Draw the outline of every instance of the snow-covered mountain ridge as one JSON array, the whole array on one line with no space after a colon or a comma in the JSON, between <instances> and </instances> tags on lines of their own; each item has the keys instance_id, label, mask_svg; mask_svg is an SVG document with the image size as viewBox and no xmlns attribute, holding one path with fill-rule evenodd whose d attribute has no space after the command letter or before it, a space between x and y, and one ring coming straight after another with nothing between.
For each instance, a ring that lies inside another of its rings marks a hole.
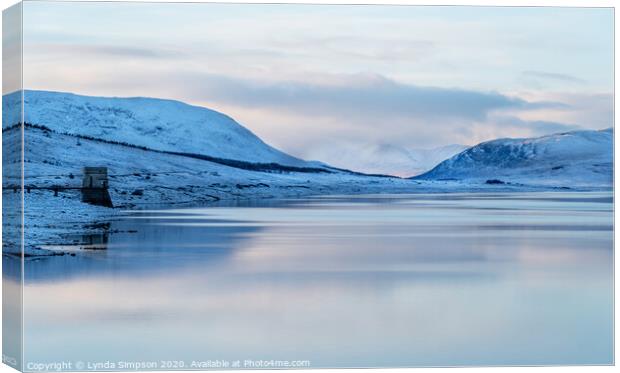
<instances>
[{"instance_id":1,"label":"snow-covered mountain ridge","mask_svg":"<svg viewBox=\"0 0 620 373\"><path fill-rule=\"evenodd\" d=\"M597 131L591 130L575 131L550 135L534 138L499 139L481 143L466 150L441 163L430 171L417 177L418 180L445 180L449 179L464 180L489 179L515 183L552 185L570 187L577 185L612 185L613 177L613 129L609 129Z\"/></svg>"},{"instance_id":2,"label":"snow-covered mountain ridge","mask_svg":"<svg viewBox=\"0 0 620 373\"><path fill-rule=\"evenodd\" d=\"M157 150L201 154L221 158L250 162L275 163L294 166L306 166L310 163L284 153L268 145L250 131L225 114L202 107L189 105L178 101L143 97L126 98L85 96L67 93L44 91L24 90L24 122L43 125L57 132L80 135L141 146ZM3 97L3 111L7 113L16 112L13 108L19 105L22 92L14 92ZM3 117L3 129L18 122L8 115Z\"/></svg>"},{"instance_id":3,"label":"snow-covered mountain ridge","mask_svg":"<svg viewBox=\"0 0 620 373\"><path fill-rule=\"evenodd\" d=\"M321 162L307 162L284 153L270 146L228 116L206 108L193 106L177 101L149 98L111 98L83 96L67 93L25 90L24 95L25 122L42 126L57 135L63 134L131 146L142 147L146 150L192 157L240 169L271 172L324 173L348 173L343 168L375 174L395 174L406 176L421 172L449 157L431 170L414 178L418 180L443 181L449 180L461 183L478 184L491 180L519 185L559 187L608 187L612 185L613 162L613 133L611 129L600 131L576 131L534 138L512 139L498 139L482 143L458 153L464 146L457 145L425 150L412 150L389 144L346 147L328 146L341 162L332 166ZM3 96L3 129L13 126L18 119L9 117L20 103L20 92ZM89 165L89 157L85 157L81 162Z\"/></svg>"},{"instance_id":4,"label":"snow-covered mountain ridge","mask_svg":"<svg viewBox=\"0 0 620 373\"><path fill-rule=\"evenodd\" d=\"M81 226L89 232L103 229L94 223L121 213L125 209L187 205L204 205L262 198L287 198L316 195L392 193L500 192L553 191L569 188L573 191L604 190L612 187L613 165L613 131L581 131L551 135L532 139L502 139L486 142L463 151L440 164L432 170L414 179L372 176L338 169L319 162L305 162L274 149L224 114L170 100L97 98L50 92L25 91L25 125L19 125L20 118L10 117L20 103L19 94L5 95L3 101L3 199L7 205L19 205L22 197L15 186L20 184L23 170L25 193L24 220L28 255L44 255L38 247L67 243L65 236ZM385 173L388 165L403 171L434 162L459 151L458 147L434 149L417 154L397 146L384 145L377 148L370 147L355 159L355 148L347 149L351 161L358 165L376 166L378 172ZM116 210L82 203L80 195L81 176L83 166L108 167L109 191ZM19 209L5 209L7 225L3 228L20 232L22 219ZM19 241L5 243L5 252L19 253ZM375 171L371 169L349 167L357 171Z\"/></svg>"}]
</instances>

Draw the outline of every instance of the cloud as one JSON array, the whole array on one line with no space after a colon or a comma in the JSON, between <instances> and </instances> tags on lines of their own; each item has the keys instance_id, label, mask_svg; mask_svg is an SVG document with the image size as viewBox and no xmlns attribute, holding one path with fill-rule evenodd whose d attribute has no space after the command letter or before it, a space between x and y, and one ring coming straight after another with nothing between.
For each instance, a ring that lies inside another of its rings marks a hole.
<instances>
[{"instance_id":1,"label":"cloud","mask_svg":"<svg viewBox=\"0 0 620 373\"><path fill-rule=\"evenodd\" d=\"M517 80L520 85L524 88L531 89L538 91L552 91L560 89L564 90L567 89L574 89L578 86L581 90L588 86L588 82L585 80L575 76L566 74L542 71L527 70L529 71L524 71L519 74Z\"/></svg>"},{"instance_id":2,"label":"cloud","mask_svg":"<svg viewBox=\"0 0 620 373\"><path fill-rule=\"evenodd\" d=\"M163 59L184 57L184 53L178 50L170 48L151 48L128 45L102 44L79 44L57 43L30 44L28 47L35 51L28 56L35 58L54 56L58 58L66 58L70 56L82 60L86 58L108 58L113 60L119 58Z\"/></svg>"},{"instance_id":3,"label":"cloud","mask_svg":"<svg viewBox=\"0 0 620 373\"><path fill-rule=\"evenodd\" d=\"M578 124L584 128L599 129L608 128L614 124L614 97L613 93L600 93L592 94L579 92L577 93L568 93L558 92L554 93L542 92L532 92L523 97L529 101L537 102L544 101L562 102L566 104L565 108L558 109L550 107L524 111L504 111L503 114L515 116L527 121L534 121L542 119L549 122L564 123L574 123Z\"/></svg>"},{"instance_id":4,"label":"cloud","mask_svg":"<svg viewBox=\"0 0 620 373\"><path fill-rule=\"evenodd\" d=\"M363 36L350 34L339 35L308 35L304 36L278 35L268 43L271 47L272 52L279 51L283 54L289 54L294 53L301 56L320 58L329 55L331 60L336 56L359 61L360 59L393 61L397 59L405 59L411 62L426 58L438 49L436 43L429 40L407 36L401 37L383 37L376 35L367 35Z\"/></svg>"},{"instance_id":5,"label":"cloud","mask_svg":"<svg viewBox=\"0 0 620 373\"><path fill-rule=\"evenodd\" d=\"M344 75L332 82L313 83L300 81L274 82L266 82L234 78L225 76L204 74L188 77L188 82L192 80L190 91L208 101L251 108L268 108L320 117L325 115L352 118L374 118L378 120L397 118L433 119L454 118L468 120L484 120L490 112L503 109L535 109L543 107L561 108L566 105L553 102L529 102L517 97L512 97L496 92L485 92L470 90L419 86L400 83L379 75L369 74Z\"/></svg>"},{"instance_id":6,"label":"cloud","mask_svg":"<svg viewBox=\"0 0 620 373\"><path fill-rule=\"evenodd\" d=\"M490 121L490 122L503 127L510 127L515 130L528 131L532 136L536 136L570 131L581 129L583 129L580 125L541 120L526 120L513 116L494 116Z\"/></svg>"},{"instance_id":7,"label":"cloud","mask_svg":"<svg viewBox=\"0 0 620 373\"><path fill-rule=\"evenodd\" d=\"M585 84L586 82L585 80L578 78L574 76L565 74L555 73L536 71L526 71L522 73L525 77L528 77L540 79L557 81L573 83L578 84Z\"/></svg>"}]
</instances>

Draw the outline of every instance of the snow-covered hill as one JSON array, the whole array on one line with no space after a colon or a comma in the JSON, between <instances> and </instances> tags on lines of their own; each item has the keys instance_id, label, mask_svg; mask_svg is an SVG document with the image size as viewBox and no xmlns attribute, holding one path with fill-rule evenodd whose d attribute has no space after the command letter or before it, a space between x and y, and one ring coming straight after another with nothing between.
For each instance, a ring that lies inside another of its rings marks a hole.
<instances>
[{"instance_id":1,"label":"snow-covered hill","mask_svg":"<svg viewBox=\"0 0 620 373\"><path fill-rule=\"evenodd\" d=\"M499 139L482 143L466 150L443 162L430 171L415 178L421 180L444 180L481 181L494 180L490 183L514 183L546 185L562 187L589 186L612 186L613 170L613 130L609 129L597 131L586 130L555 134L536 138L512 139Z\"/></svg>"},{"instance_id":2,"label":"snow-covered hill","mask_svg":"<svg viewBox=\"0 0 620 373\"><path fill-rule=\"evenodd\" d=\"M201 154L215 157L252 162L275 163L294 166L304 166L308 163L280 151L268 145L250 131L226 115L203 107L193 106L177 101L142 97L128 98L94 97L57 92L26 90L24 94L24 105L25 119L27 123L40 124L60 133L78 134L143 146L153 149L160 150ZM19 104L20 92L3 96L3 109L5 113L16 112L12 108ZM3 116L3 128L15 124L15 118Z\"/></svg>"},{"instance_id":3,"label":"snow-covered hill","mask_svg":"<svg viewBox=\"0 0 620 373\"><path fill-rule=\"evenodd\" d=\"M35 247L63 242L62 236L98 222L102 217L120 213L124 209L185 205L205 205L219 201L235 201L265 198L289 198L310 195L376 193L386 192L407 193L414 191L417 183L407 179L365 176L344 171L316 172L277 171L271 172L240 168L180 154L165 153L97 139L91 139L54 132L43 127L26 125L24 144L24 164L25 206L24 213L27 253L31 255L44 255ZM99 166L108 168L109 190L115 209L90 205L81 202L80 190L68 189L81 186L83 166ZM4 165L17 164L21 173L20 153L21 135L20 126L4 128L2 135ZM15 192L19 189L19 177L11 178L4 175L3 202L7 206L21 204L21 194ZM21 209L4 209L4 230L19 232L21 221ZM19 241L4 241L5 252L19 253ZM54 193L54 187L58 187L58 193Z\"/></svg>"},{"instance_id":4,"label":"snow-covered hill","mask_svg":"<svg viewBox=\"0 0 620 373\"><path fill-rule=\"evenodd\" d=\"M311 157L323 160L334 166L371 174L385 174L406 177L418 175L431 169L441 162L466 149L467 146L457 144L429 149L411 149L404 147L385 143L383 144L367 144L363 145L349 144L327 144L323 147L316 148Z\"/></svg>"}]
</instances>

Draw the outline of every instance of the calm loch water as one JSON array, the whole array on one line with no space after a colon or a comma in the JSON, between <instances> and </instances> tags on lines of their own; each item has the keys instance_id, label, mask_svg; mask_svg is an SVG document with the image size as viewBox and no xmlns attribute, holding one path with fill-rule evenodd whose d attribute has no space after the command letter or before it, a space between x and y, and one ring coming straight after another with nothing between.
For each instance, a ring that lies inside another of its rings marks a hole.
<instances>
[{"instance_id":1,"label":"calm loch water","mask_svg":"<svg viewBox=\"0 0 620 373\"><path fill-rule=\"evenodd\" d=\"M97 369L118 368L118 362L157 362L156 368L192 368L192 362L225 361L271 360L310 363L310 367L343 367L576 364L612 364L613 332L613 205L611 193L507 193L499 194L399 195L324 197L286 201L262 201L255 204L187 209L132 212L112 223L106 251L27 262L24 293L26 362L35 370L43 363L66 361Z\"/></svg>"}]
</instances>

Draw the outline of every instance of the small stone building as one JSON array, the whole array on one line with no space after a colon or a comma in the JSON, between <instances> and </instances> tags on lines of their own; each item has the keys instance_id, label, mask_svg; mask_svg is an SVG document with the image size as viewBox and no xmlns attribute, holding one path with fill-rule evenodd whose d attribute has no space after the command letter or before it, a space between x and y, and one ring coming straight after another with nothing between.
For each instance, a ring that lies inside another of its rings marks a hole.
<instances>
[{"instance_id":1,"label":"small stone building","mask_svg":"<svg viewBox=\"0 0 620 373\"><path fill-rule=\"evenodd\" d=\"M108 189L108 178L107 167L83 167L83 179L82 188L99 188Z\"/></svg>"},{"instance_id":2,"label":"small stone building","mask_svg":"<svg viewBox=\"0 0 620 373\"><path fill-rule=\"evenodd\" d=\"M110 195L108 190L109 186L108 177L108 172L107 167L84 167L83 170L82 193L82 201L91 204L109 207L113 207Z\"/></svg>"}]
</instances>

